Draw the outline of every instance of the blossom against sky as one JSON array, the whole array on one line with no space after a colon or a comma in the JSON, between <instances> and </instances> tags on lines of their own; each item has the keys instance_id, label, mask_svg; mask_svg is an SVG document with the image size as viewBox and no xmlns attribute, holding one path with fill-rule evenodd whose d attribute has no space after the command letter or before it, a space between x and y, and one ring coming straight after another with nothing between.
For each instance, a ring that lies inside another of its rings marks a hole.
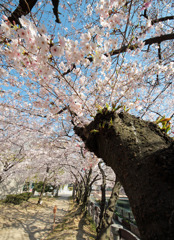
<instances>
[{"instance_id":1,"label":"blossom against sky","mask_svg":"<svg viewBox=\"0 0 174 240\"><path fill-rule=\"evenodd\" d=\"M172 45L170 41L163 41L159 44L146 44L145 40L166 34L172 34L172 21L155 23L156 19L172 14L170 1L166 1L165 7L161 1L146 2L142 1L138 3L133 1L128 4L124 1L93 1L86 4L80 1L70 2L62 1L59 7L61 24L55 24L54 15L47 17L48 12L52 11L49 2L44 11L39 10L38 16L34 12L31 21L24 17L20 20L23 28L12 28L5 22L1 24L2 40L1 52L2 56L2 64L1 71L4 78L2 95L13 109L20 109L35 116L47 116L48 120L60 118L58 114L62 109L66 109L66 114L61 117L66 121L71 117L71 113L75 112L77 122L82 123L90 119L91 115L95 116L98 106L103 107L107 105L120 104L132 109L132 113L154 120L157 118L158 114L171 116L173 112L166 103L173 107L173 74ZM10 89L4 93L4 82ZM148 12L148 19L143 13L145 7ZM7 43L3 42L5 37L12 39ZM38 6L40 10L45 3L39 2ZM161 52L161 59L159 59L159 48ZM121 50L127 45L126 51ZM43 15L40 21L39 13Z\"/></svg>"}]
</instances>

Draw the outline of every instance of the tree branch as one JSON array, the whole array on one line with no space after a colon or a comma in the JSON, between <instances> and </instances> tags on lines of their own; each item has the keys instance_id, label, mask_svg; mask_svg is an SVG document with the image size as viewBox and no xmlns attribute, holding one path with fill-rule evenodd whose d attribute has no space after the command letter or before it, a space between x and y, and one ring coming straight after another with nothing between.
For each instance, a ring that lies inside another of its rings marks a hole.
<instances>
[{"instance_id":1,"label":"tree branch","mask_svg":"<svg viewBox=\"0 0 174 240\"><path fill-rule=\"evenodd\" d=\"M157 19L152 20L151 23L153 25L156 23L169 20L173 20L174 18L174 16L167 16L165 17L164 17Z\"/></svg>"},{"instance_id":2,"label":"tree branch","mask_svg":"<svg viewBox=\"0 0 174 240\"><path fill-rule=\"evenodd\" d=\"M161 42L174 39L174 33L169 34L163 35L156 37L144 40L145 45L151 45L155 43L161 43Z\"/></svg>"},{"instance_id":3,"label":"tree branch","mask_svg":"<svg viewBox=\"0 0 174 240\"><path fill-rule=\"evenodd\" d=\"M170 34L163 35L156 37L147 39L143 41L144 43L144 45L151 45L156 43L160 44L161 42L174 39L174 33L172 33ZM134 50L138 48L139 48L138 44L133 44L135 45L125 45L120 48L121 49L112 50L109 54L111 56L112 56L122 53L127 51L125 50ZM72 69L68 69L65 73L62 74L63 76L69 73L75 68L75 64L74 63ZM85 58L87 59L91 62L93 62L93 58L92 56L90 57ZM108 54L104 54L106 56L108 56Z\"/></svg>"},{"instance_id":4,"label":"tree branch","mask_svg":"<svg viewBox=\"0 0 174 240\"><path fill-rule=\"evenodd\" d=\"M147 39L143 41L145 45L151 45L157 43L159 44L160 43L164 41L170 40L174 39L174 33L169 34L163 35L156 37ZM137 48L138 48L140 47L136 44L132 45L125 45L121 48L116 50L111 51L110 54L112 56L119 54L126 51L127 49L134 50Z\"/></svg>"},{"instance_id":5,"label":"tree branch","mask_svg":"<svg viewBox=\"0 0 174 240\"><path fill-rule=\"evenodd\" d=\"M32 8L34 7L38 0L19 0L19 5L17 7L8 19L13 25L15 20L15 23L20 25L21 27L20 21L19 23L19 18L22 16L26 16L27 14L31 12ZM58 15L59 14L58 10L59 0L52 0L53 8L53 12L56 18L56 22L59 23L61 23Z\"/></svg>"},{"instance_id":6,"label":"tree branch","mask_svg":"<svg viewBox=\"0 0 174 240\"><path fill-rule=\"evenodd\" d=\"M97 177L100 175L97 174L91 182L90 184L90 188L92 186L94 182L100 180L100 178L97 179Z\"/></svg>"},{"instance_id":7,"label":"tree branch","mask_svg":"<svg viewBox=\"0 0 174 240\"><path fill-rule=\"evenodd\" d=\"M11 11L6 8L3 4L0 4L0 6L4 8L4 11L6 11L11 14Z\"/></svg>"},{"instance_id":8,"label":"tree branch","mask_svg":"<svg viewBox=\"0 0 174 240\"><path fill-rule=\"evenodd\" d=\"M13 25L15 20L15 23L21 25L19 21L19 19L22 15L26 16L27 14L31 12L31 10L35 5L37 2L37 0L19 0L19 5L17 7L8 19Z\"/></svg>"},{"instance_id":9,"label":"tree branch","mask_svg":"<svg viewBox=\"0 0 174 240\"><path fill-rule=\"evenodd\" d=\"M173 20L174 18L174 16L167 16L165 17L160 18L156 19L153 19L151 22L152 26L153 25L156 23L165 21L169 20ZM144 10L144 14L139 15L142 16L146 18L147 19L148 19L147 10L147 9Z\"/></svg>"},{"instance_id":10,"label":"tree branch","mask_svg":"<svg viewBox=\"0 0 174 240\"><path fill-rule=\"evenodd\" d=\"M59 14L58 16L59 13L58 10L59 0L52 0L53 8L53 12L56 18L56 22L58 23L62 23L61 22L59 18Z\"/></svg>"}]
</instances>

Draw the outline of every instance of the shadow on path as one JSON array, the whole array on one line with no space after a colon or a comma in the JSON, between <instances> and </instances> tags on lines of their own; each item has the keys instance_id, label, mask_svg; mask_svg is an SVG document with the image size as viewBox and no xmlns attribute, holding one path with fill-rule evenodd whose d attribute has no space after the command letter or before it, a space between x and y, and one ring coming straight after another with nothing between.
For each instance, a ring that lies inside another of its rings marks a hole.
<instances>
[{"instance_id":1,"label":"shadow on path","mask_svg":"<svg viewBox=\"0 0 174 240\"><path fill-rule=\"evenodd\" d=\"M73 203L73 200L71 203L71 208L68 212L63 218L63 221L61 221L57 224L53 233L51 233L47 239L48 240L95 240L96 236L96 232L95 227L93 228L91 224L91 220L90 217L84 217L82 211L81 213L81 208L80 206Z\"/></svg>"},{"instance_id":2,"label":"shadow on path","mask_svg":"<svg viewBox=\"0 0 174 240\"><path fill-rule=\"evenodd\" d=\"M95 239L96 235L92 233L89 231L90 221L87 216L86 218L83 214L83 216L79 222L78 228L78 232L76 236L76 239L79 240Z\"/></svg>"},{"instance_id":3,"label":"shadow on path","mask_svg":"<svg viewBox=\"0 0 174 240\"><path fill-rule=\"evenodd\" d=\"M30 202L26 202L19 206L10 204L6 204L0 205L0 210L1 214L0 219L0 240L39 240L43 239L47 234L51 232L53 225L53 208L56 204L57 206L56 221L60 221L63 216L68 212L69 204L69 196L62 196L58 198L43 198L43 205L40 206L36 205L37 199L31 199Z\"/></svg>"}]
</instances>

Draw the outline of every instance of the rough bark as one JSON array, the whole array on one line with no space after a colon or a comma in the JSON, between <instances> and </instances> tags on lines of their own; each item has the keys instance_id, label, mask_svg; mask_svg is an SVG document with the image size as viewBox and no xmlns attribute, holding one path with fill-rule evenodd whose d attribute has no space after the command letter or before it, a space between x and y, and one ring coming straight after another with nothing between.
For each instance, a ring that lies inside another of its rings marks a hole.
<instances>
[{"instance_id":1,"label":"rough bark","mask_svg":"<svg viewBox=\"0 0 174 240\"><path fill-rule=\"evenodd\" d=\"M84 128L75 127L74 130L84 141L89 150L94 152L99 157L103 159L107 165L111 166L115 172L124 188L130 202L141 236L141 240L165 240L174 238L173 233L174 225L173 221L174 201L174 143L173 139L168 136L154 123L142 120L127 113L121 113L117 114L112 112L103 111L103 114L97 114L93 122ZM98 132L94 133L94 129L100 131ZM99 123L104 128L99 128ZM113 123L111 127L111 118Z\"/></svg>"}]
</instances>

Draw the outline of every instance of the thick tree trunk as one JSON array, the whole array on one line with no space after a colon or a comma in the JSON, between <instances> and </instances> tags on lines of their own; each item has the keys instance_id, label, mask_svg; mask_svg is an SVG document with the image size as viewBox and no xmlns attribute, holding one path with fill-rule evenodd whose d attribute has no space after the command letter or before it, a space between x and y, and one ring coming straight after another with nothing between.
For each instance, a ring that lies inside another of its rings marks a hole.
<instances>
[{"instance_id":1,"label":"thick tree trunk","mask_svg":"<svg viewBox=\"0 0 174 240\"><path fill-rule=\"evenodd\" d=\"M105 161L107 165L111 166L115 172L124 188L130 202L141 236L142 240L161 240L174 239L173 231L174 227L174 157L174 143L173 139L166 135L156 124L146 121L141 120L127 113L121 113L117 114L112 112L103 111L103 114L97 114L93 122L92 122L85 128L74 127L74 130L85 142L89 150L94 152L99 157ZM103 128L99 128L99 126L104 126Z\"/></svg>"}]
</instances>

